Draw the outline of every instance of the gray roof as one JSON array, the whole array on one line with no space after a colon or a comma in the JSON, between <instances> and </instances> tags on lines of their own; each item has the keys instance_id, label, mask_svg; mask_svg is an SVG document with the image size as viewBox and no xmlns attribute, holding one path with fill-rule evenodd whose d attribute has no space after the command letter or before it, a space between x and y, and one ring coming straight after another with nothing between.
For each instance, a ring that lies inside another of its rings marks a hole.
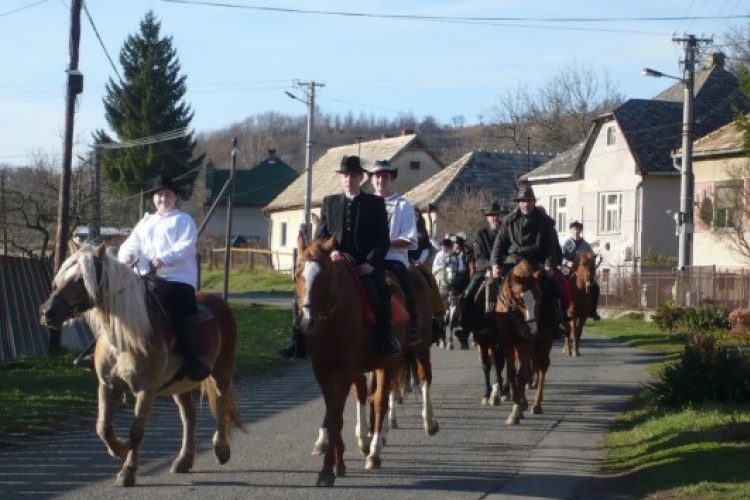
<instances>
[{"instance_id":1,"label":"gray roof","mask_svg":"<svg viewBox=\"0 0 750 500\"><path fill-rule=\"evenodd\" d=\"M501 203L510 200L515 193L517 178L532 169L552 158L552 154L529 154L522 152L496 152L472 151L403 195L417 208L438 207L442 201L453 195L459 195L482 190L490 192L491 198Z\"/></svg>"},{"instance_id":2,"label":"gray roof","mask_svg":"<svg viewBox=\"0 0 750 500\"><path fill-rule=\"evenodd\" d=\"M548 161L528 174L523 176L522 179L532 181L539 180L568 179L572 177L577 170L578 165L582 163L583 156L587 142L583 140L578 144Z\"/></svg>"}]
</instances>

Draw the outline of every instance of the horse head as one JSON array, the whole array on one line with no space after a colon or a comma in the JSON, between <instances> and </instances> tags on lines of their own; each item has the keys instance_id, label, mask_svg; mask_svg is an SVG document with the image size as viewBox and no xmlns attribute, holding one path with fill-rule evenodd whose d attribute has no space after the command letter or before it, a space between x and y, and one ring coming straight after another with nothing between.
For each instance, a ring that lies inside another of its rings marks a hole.
<instances>
[{"instance_id":1,"label":"horse head","mask_svg":"<svg viewBox=\"0 0 750 500\"><path fill-rule=\"evenodd\" d=\"M596 254L583 252L577 256L570 274L575 279L575 283L579 285L579 288L583 288L588 293L595 277L596 267Z\"/></svg>"},{"instance_id":2,"label":"horse head","mask_svg":"<svg viewBox=\"0 0 750 500\"><path fill-rule=\"evenodd\" d=\"M308 244L301 233L298 237L298 260L295 271L295 291L298 308L298 325L303 333L312 333L318 324L326 320L330 315L336 303L336 292L332 275L337 272L330 258L330 254L335 248L336 243L334 238L331 238L324 243L314 242Z\"/></svg>"},{"instance_id":3,"label":"horse head","mask_svg":"<svg viewBox=\"0 0 750 500\"><path fill-rule=\"evenodd\" d=\"M105 252L105 246L101 245L97 247L84 246L72 254L61 266L52 283L51 293L49 297L40 307L40 318L41 324L54 328L59 329L66 320L76 317L95 306L99 299L98 284Z\"/></svg>"},{"instance_id":4,"label":"horse head","mask_svg":"<svg viewBox=\"0 0 750 500\"><path fill-rule=\"evenodd\" d=\"M517 264L505 280L499 294L497 308L498 312L516 312L524 318L523 328L529 330L530 335L536 335L538 328L538 321L541 303L541 294L540 283L543 273L534 269L530 263L524 259Z\"/></svg>"}]
</instances>

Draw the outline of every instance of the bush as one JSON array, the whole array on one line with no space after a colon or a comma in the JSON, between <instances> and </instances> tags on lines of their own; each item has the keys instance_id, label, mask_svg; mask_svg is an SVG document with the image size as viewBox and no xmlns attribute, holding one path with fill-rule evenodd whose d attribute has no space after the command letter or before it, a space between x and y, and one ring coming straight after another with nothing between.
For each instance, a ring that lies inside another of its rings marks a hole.
<instances>
[{"instance_id":1,"label":"bush","mask_svg":"<svg viewBox=\"0 0 750 500\"><path fill-rule=\"evenodd\" d=\"M658 376L656 381L647 385L651 405L660 408L680 408L695 404L700 405L708 402L729 403L737 404L750 401L750 360L745 353L735 347L716 348L716 338L704 335L693 335L678 361L665 366Z\"/></svg>"},{"instance_id":2,"label":"bush","mask_svg":"<svg viewBox=\"0 0 750 500\"><path fill-rule=\"evenodd\" d=\"M729 316L729 311L725 308L716 304L711 301L706 301L701 303L698 308L687 308L679 319L678 324L679 328L688 333L706 333L717 330L728 331L730 327Z\"/></svg>"},{"instance_id":3,"label":"bush","mask_svg":"<svg viewBox=\"0 0 750 500\"><path fill-rule=\"evenodd\" d=\"M670 300L665 302L657 308L656 312L652 317L659 330L664 332L665 331L672 332L677 329L680 321L685 312L685 309L679 306L673 301Z\"/></svg>"},{"instance_id":4,"label":"bush","mask_svg":"<svg viewBox=\"0 0 750 500\"><path fill-rule=\"evenodd\" d=\"M750 335L750 308L736 308L728 315L728 320L730 327L730 335L737 337L746 337Z\"/></svg>"}]
</instances>

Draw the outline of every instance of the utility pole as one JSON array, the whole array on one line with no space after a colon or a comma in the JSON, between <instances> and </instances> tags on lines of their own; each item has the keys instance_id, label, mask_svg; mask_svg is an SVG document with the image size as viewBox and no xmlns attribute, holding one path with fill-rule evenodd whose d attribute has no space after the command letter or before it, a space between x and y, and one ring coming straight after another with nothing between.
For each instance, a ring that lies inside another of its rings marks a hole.
<instances>
[{"instance_id":1,"label":"utility pole","mask_svg":"<svg viewBox=\"0 0 750 500\"><path fill-rule=\"evenodd\" d=\"M89 242L94 242L101 236L101 186L100 179L102 150L95 144L93 154L91 196L91 204L90 208L91 212L88 238Z\"/></svg>"},{"instance_id":2,"label":"utility pole","mask_svg":"<svg viewBox=\"0 0 750 500\"><path fill-rule=\"evenodd\" d=\"M232 142L231 159L231 166L229 178L227 184L228 188L227 203L226 225L225 244L224 273L223 298L226 302L228 298L229 272L231 253L232 213L233 207L234 183L237 157L239 150L237 144L237 138L233 138Z\"/></svg>"},{"instance_id":3,"label":"utility pole","mask_svg":"<svg viewBox=\"0 0 750 500\"><path fill-rule=\"evenodd\" d=\"M293 94L286 92L290 98L303 102L307 105L308 109L305 171L305 191L303 211L304 218L301 230L308 241L312 238L311 214L312 164L312 152L313 138L312 140L314 118L315 100L315 88L325 86L325 84L314 82L316 81L304 82L297 81L298 87L307 87L305 100L299 99Z\"/></svg>"},{"instance_id":4,"label":"utility pole","mask_svg":"<svg viewBox=\"0 0 750 500\"><path fill-rule=\"evenodd\" d=\"M2 223L3 233L3 255L7 257L8 253L8 246L7 242L8 238L7 231L7 219L6 196L5 186L6 174L6 168L3 167L0 171L0 222Z\"/></svg>"},{"instance_id":5,"label":"utility pole","mask_svg":"<svg viewBox=\"0 0 750 500\"><path fill-rule=\"evenodd\" d=\"M72 170L72 158L75 103L78 94L83 92L83 76L78 70L80 34L80 20L83 0L71 0L70 32L69 49L69 62L67 72L66 107L65 112L65 129L63 149L63 158L58 207L57 234L55 252L55 272L57 272L67 255L67 248L69 228L69 219L68 215L70 202L70 189Z\"/></svg>"}]
</instances>

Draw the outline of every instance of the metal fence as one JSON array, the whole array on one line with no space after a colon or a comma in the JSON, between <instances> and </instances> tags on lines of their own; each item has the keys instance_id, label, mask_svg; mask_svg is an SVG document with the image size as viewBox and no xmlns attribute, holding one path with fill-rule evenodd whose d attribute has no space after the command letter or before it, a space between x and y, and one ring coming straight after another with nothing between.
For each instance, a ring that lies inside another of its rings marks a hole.
<instances>
[{"instance_id":1,"label":"metal fence","mask_svg":"<svg viewBox=\"0 0 750 500\"><path fill-rule=\"evenodd\" d=\"M598 278L601 289L600 306L607 308L644 309L655 309L669 300L684 306L697 306L702 300L710 299L730 310L750 306L750 270L744 268L722 269L715 266L691 266L682 271L672 268L657 268L645 269L639 272L625 267L598 270Z\"/></svg>"}]
</instances>

